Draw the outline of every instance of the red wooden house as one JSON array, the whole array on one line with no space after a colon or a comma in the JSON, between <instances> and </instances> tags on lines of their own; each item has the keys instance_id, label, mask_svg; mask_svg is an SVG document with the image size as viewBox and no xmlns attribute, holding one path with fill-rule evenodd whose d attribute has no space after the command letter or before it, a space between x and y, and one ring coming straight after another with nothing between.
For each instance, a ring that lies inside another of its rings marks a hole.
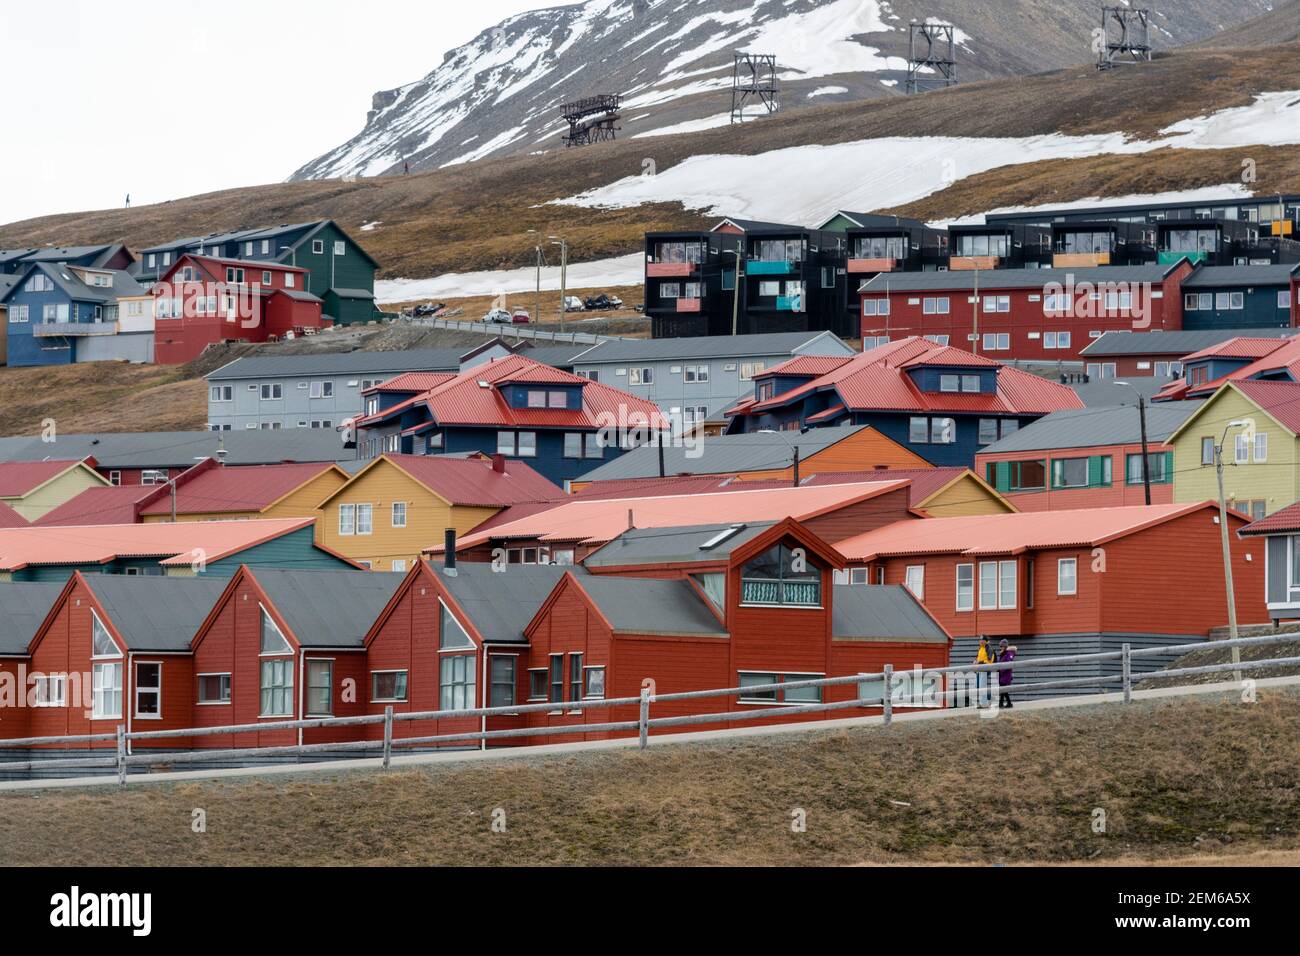
<instances>
[{"instance_id":1,"label":"red wooden house","mask_svg":"<svg viewBox=\"0 0 1300 956\"><path fill-rule=\"evenodd\" d=\"M1217 510L1211 502L931 519L891 525L836 544L852 566L866 568L868 581L906 584L954 637L954 662L974 660L978 635L1018 642L1021 657L1117 650L1122 643L1143 647L1195 642L1228 622ZM1263 544L1234 534L1230 538L1238 621L1243 624L1265 622ZM1233 533L1250 522L1246 516L1230 511L1228 518ZM1157 656L1141 659L1146 667L1159 667L1168 661ZM1055 676L1084 676L1078 668L1067 668ZM1045 670L1028 679L1049 679Z\"/></svg>"},{"instance_id":2,"label":"red wooden house","mask_svg":"<svg viewBox=\"0 0 1300 956\"><path fill-rule=\"evenodd\" d=\"M131 731L191 728L193 671L188 642L225 583L214 579L76 573L68 580L32 638L25 663L34 683L34 706L29 707L24 732L17 734L7 727L5 737L113 733L119 724ZM135 747L186 748L189 738L136 742ZM115 748L112 741L50 745L54 749Z\"/></svg>"},{"instance_id":3,"label":"red wooden house","mask_svg":"<svg viewBox=\"0 0 1300 956\"><path fill-rule=\"evenodd\" d=\"M194 674L192 727L205 727L326 717L358 716L370 712L371 701L364 636L403 580L399 574L253 568L244 566L230 580L200 624L190 632ZM195 748L260 747L361 739L367 731L359 726L321 729L279 730L194 738Z\"/></svg>"},{"instance_id":4,"label":"red wooden house","mask_svg":"<svg viewBox=\"0 0 1300 956\"><path fill-rule=\"evenodd\" d=\"M1178 330L1183 325L1181 283L1194 271L1191 264L1182 259L1173 265L1119 266L1073 269L997 269L990 271L882 273L861 286L863 337L877 342L921 335L998 360L1078 361L1085 346L1109 330Z\"/></svg>"},{"instance_id":5,"label":"red wooden house","mask_svg":"<svg viewBox=\"0 0 1300 956\"><path fill-rule=\"evenodd\" d=\"M296 331L322 328L322 300L306 291L309 270L277 263L219 258L189 254L182 256L150 290L155 298L155 360L160 364L179 364L196 358L210 344L232 339L260 343Z\"/></svg>"},{"instance_id":6,"label":"red wooden house","mask_svg":"<svg viewBox=\"0 0 1300 956\"><path fill-rule=\"evenodd\" d=\"M948 666L950 637L903 588L836 586L833 573L845 566L842 555L804 525L787 518L777 522L650 529L629 532L597 551L586 562L587 575L567 574L524 631L529 641L530 699L564 703L554 712L529 714L530 726L558 726L635 719L635 707L579 712L573 705L589 697L636 697L647 679L657 694L726 687L758 686L879 671L888 662L899 672ZM653 708L654 717L744 712L766 707L864 699L879 701L879 691L853 684L830 687L760 690L748 695L663 702ZM854 716L854 709L827 712L829 718ZM768 723L784 722L788 718L763 718ZM805 714L788 719L817 719Z\"/></svg>"}]
</instances>

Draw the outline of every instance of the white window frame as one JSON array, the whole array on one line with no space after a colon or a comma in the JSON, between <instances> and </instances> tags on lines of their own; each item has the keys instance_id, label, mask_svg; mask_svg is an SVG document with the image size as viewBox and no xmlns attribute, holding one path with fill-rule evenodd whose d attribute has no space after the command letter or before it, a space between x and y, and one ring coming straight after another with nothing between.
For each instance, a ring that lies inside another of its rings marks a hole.
<instances>
[{"instance_id":1,"label":"white window frame","mask_svg":"<svg viewBox=\"0 0 1300 956\"><path fill-rule=\"evenodd\" d=\"M974 563L960 563L955 566L955 611L960 612L973 612L975 608L977 587L977 580L976 567ZM967 589L966 601L963 603L962 574L963 570L969 571L969 578Z\"/></svg>"},{"instance_id":2,"label":"white window frame","mask_svg":"<svg viewBox=\"0 0 1300 956\"><path fill-rule=\"evenodd\" d=\"M230 706L233 701L233 681L231 672L205 672L196 674L195 701L197 706ZM224 684L227 695L224 699L207 700L203 699L201 691L203 678L225 678Z\"/></svg>"},{"instance_id":3,"label":"white window frame","mask_svg":"<svg viewBox=\"0 0 1300 956\"><path fill-rule=\"evenodd\" d=\"M92 720L122 719L123 713L123 662L119 659L101 661L92 664ZM104 708L105 697L111 694L115 698L116 708L111 711ZM106 684L104 676L112 674L116 680L112 685Z\"/></svg>"},{"instance_id":4,"label":"white window frame","mask_svg":"<svg viewBox=\"0 0 1300 956\"><path fill-rule=\"evenodd\" d=\"M135 660L134 664L133 687L133 699L134 715L136 719L149 720L160 720L164 717L162 712L163 700L163 662L159 660ZM139 669L142 665L149 666L156 666L158 670L158 678L156 686L142 686L139 679ZM156 694L158 701L158 710L155 714L142 713L140 709L140 697L142 692Z\"/></svg>"},{"instance_id":5,"label":"white window frame","mask_svg":"<svg viewBox=\"0 0 1300 956\"><path fill-rule=\"evenodd\" d=\"M356 508L355 504L340 504L339 508L338 523L338 534L341 536L354 536L356 533ZM348 518L347 522L344 520L346 515Z\"/></svg>"},{"instance_id":6,"label":"white window frame","mask_svg":"<svg viewBox=\"0 0 1300 956\"><path fill-rule=\"evenodd\" d=\"M403 501L395 501L391 503L390 514L390 522L392 528L403 528L407 527L407 502Z\"/></svg>"},{"instance_id":7,"label":"white window frame","mask_svg":"<svg viewBox=\"0 0 1300 956\"><path fill-rule=\"evenodd\" d=\"M907 566L905 570L904 585L913 595L919 601L923 602L925 594L925 564Z\"/></svg>"},{"instance_id":8,"label":"white window frame","mask_svg":"<svg viewBox=\"0 0 1300 956\"><path fill-rule=\"evenodd\" d=\"M37 673L31 676L34 682L33 693L33 706L39 708L66 707L67 675L62 673L53 674ZM57 690L57 694L52 694L51 689ZM44 687L44 694L40 691Z\"/></svg>"},{"instance_id":9,"label":"white window frame","mask_svg":"<svg viewBox=\"0 0 1300 956\"><path fill-rule=\"evenodd\" d=\"M1078 559L1073 558L1058 558L1057 591L1057 596L1076 596L1078 592ZM1070 578L1072 583L1069 589L1063 588L1064 570L1070 567Z\"/></svg>"},{"instance_id":10,"label":"white window frame","mask_svg":"<svg viewBox=\"0 0 1300 956\"><path fill-rule=\"evenodd\" d=\"M387 669L379 669L370 671L370 702L375 703L405 703L409 701L410 690L409 685L409 670L404 668L389 668ZM403 696L381 697L376 695L376 686L375 679L378 675L406 675L405 693Z\"/></svg>"}]
</instances>

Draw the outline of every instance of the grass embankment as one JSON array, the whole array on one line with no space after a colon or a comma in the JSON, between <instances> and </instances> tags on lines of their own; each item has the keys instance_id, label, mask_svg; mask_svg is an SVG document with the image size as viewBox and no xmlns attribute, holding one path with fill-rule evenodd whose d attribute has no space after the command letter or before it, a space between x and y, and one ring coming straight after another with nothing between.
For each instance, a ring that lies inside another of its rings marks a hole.
<instances>
[{"instance_id":1,"label":"grass embankment","mask_svg":"<svg viewBox=\"0 0 1300 956\"><path fill-rule=\"evenodd\" d=\"M1292 860L1300 844L1300 794L1295 769L1300 760L1300 695L1292 690L1263 690L1254 705L1235 697L1181 698L1055 712L897 724L891 729L832 730L678 746L659 743L646 752L616 751L378 772L354 771L110 789L0 793L0 864L342 865L347 864L653 864L1129 863L1147 861ZM207 811L207 833L191 832L193 809ZM493 810L505 810L506 833L492 833ZM806 833L791 832L794 810L806 811ZM1106 812L1106 834L1092 832L1095 810Z\"/></svg>"}]
</instances>

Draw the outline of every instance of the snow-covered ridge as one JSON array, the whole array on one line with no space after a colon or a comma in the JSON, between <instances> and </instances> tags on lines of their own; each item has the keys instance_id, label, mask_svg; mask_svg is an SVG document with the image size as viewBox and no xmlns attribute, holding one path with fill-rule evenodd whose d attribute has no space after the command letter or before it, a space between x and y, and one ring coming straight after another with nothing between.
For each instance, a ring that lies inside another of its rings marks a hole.
<instances>
[{"instance_id":1,"label":"snow-covered ridge","mask_svg":"<svg viewBox=\"0 0 1300 956\"><path fill-rule=\"evenodd\" d=\"M359 135L296 171L296 179L399 172L407 161L414 171L559 146L561 104L595 93L618 92L625 98L622 138L655 133L687 133L729 109L733 51L776 54L784 108L823 103L833 90L836 101L898 95L906 69L908 23L913 19L934 19L930 0L588 0L582 4L541 9L510 17L445 55L442 62L418 81L375 95L372 115ZM1086 36L1095 15L1074 0L985 0L981 7L1004 8L1009 18L1032 9L1015 38L985 25L996 18L954 23L966 81L1063 66L1080 59L1078 36ZM1163 0L1156 19L1169 22L1170 46L1265 11L1272 0Z\"/></svg>"}]
</instances>

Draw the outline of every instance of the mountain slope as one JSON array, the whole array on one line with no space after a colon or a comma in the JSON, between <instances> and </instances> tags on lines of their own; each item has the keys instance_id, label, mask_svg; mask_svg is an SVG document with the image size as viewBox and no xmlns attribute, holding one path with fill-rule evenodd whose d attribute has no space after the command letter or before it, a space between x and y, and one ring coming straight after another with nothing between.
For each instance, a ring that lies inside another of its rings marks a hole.
<instances>
[{"instance_id":1,"label":"mountain slope","mask_svg":"<svg viewBox=\"0 0 1300 956\"><path fill-rule=\"evenodd\" d=\"M1228 27L1213 36L1192 45L1196 48L1219 49L1260 47L1276 45L1300 40L1300 0L1289 1L1268 13L1237 25Z\"/></svg>"},{"instance_id":2,"label":"mountain slope","mask_svg":"<svg viewBox=\"0 0 1300 956\"><path fill-rule=\"evenodd\" d=\"M963 82L1034 73L1088 60L1096 7L1073 0L831 0L592 0L580 5L539 10L506 19L445 56L443 62L416 83L375 94L365 128L357 136L294 172L292 180L399 173L407 161L413 170L425 170L497 156L558 148L565 125L559 114L561 104L597 93L623 93L622 138L710 128L728 123L733 50L777 55L783 110L828 103L899 96L905 82L909 21L927 19L956 24L958 72ZM1272 9L1270 0L1163 0L1154 16L1153 45L1162 50L1197 40Z\"/></svg>"}]
</instances>

